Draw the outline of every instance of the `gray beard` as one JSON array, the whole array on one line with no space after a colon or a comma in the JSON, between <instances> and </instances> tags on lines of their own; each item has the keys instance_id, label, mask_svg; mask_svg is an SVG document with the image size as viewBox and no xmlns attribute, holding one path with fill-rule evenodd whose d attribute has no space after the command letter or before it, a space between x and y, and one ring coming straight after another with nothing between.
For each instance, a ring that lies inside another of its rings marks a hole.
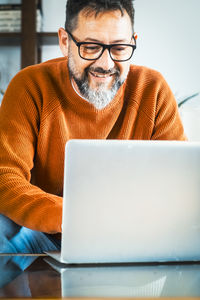
<instances>
[{"instance_id":1,"label":"gray beard","mask_svg":"<svg viewBox=\"0 0 200 300\"><path fill-rule=\"evenodd\" d=\"M125 80L122 81L120 78L120 72L117 68L110 70L105 71L101 68L94 68L89 66L89 67L85 69L83 74L81 77L75 66L72 58L69 58L68 62L68 66L69 72L71 79L73 78L76 83L81 94L89 103L93 104L96 109L100 110L104 108L112 101L120 87L123 83ZM89 87L89 82L88 75L89 71L100 72L98 73L105 74L113 74L114 72L115 79L111 88L105 90L104 85L105 84L99 84L96 89L93 89Z\"/></svg>"}]
</instances>

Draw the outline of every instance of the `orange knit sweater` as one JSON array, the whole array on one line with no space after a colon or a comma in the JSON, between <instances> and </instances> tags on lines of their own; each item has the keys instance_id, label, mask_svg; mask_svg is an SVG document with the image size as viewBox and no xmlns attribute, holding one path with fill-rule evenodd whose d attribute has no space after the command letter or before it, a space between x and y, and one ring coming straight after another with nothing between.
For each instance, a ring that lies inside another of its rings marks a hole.
<instances>
[{"instance_id":1,"label":"orange knit sweater","mask_svg":"<svg viewBox=\"0 0 200 300\"><path fill-rule=\"evenodd\" d=\"M67 141L74 138L79 139L157 139L184 140L185 138L176 103L171 91L162 76L157 72L144 67L132 66L127 79L112 102L105 109L99 110L83 99L74 91L69 78L66 58L60 58L26 68L19 72L12 80L5 94L0 110L0 212L19 224L35 230L51 233L61 232L62 206L64 155L64 148Z\"/></svg>"}]
</instances>

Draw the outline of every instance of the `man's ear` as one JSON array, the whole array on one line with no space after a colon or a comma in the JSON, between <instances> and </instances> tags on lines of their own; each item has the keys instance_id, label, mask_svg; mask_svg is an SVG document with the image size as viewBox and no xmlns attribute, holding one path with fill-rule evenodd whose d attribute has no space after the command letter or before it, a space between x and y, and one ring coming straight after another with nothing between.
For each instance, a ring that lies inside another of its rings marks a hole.
<instances>
[{"instance_id":1,"label":"man's ear","mask_svg":"<svg viewBox=\"0 0 200 300\"><path fill-rule=\"evenodd\" d=\"M68 35L66 31L65 32L64 28L60 27L62 28L59 28L58 33L59 40L59 44L61 51L62 52L64 56L68 56Z\"/></svg>"}]
</instances>

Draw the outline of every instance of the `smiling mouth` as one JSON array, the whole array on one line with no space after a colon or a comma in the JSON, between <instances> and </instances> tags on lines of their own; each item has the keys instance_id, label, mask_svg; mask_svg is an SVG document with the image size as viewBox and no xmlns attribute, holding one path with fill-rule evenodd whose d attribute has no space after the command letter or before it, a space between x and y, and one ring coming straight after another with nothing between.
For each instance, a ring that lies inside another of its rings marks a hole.
<instances>
[{"instance_id":1,"label":"smiling mouth","mask_svg":"<svg viewBox=\"0 0 200 300\"><path fill-rule=\"evenodd\" d=\"M99 73L95 73L90 71L90 74L95 77L100 78L108 78L114 75L114 73L105 74Z\"/></svg>"}]
</instances>

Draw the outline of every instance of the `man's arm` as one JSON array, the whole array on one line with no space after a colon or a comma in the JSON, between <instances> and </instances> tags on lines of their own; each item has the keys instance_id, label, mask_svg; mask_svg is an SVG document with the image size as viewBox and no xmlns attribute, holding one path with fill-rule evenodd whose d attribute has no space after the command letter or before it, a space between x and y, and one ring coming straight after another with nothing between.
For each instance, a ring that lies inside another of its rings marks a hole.
<instances>
[{"instance_id":1,"label":"man's arm","mask_svg":"<svg viewBox=\"0 0 200 300\"><path fill-rule=\"evenodd\" d=\"M0 213L4 214L20 225L36 230L51 233L61 232L62 204L62 198L45 192L39 188L30 183L31 177L31 171L34 166L34 161L35 149L37 145L37 138L39 133L41 104L38 100L37 90L31 95L26 87L31 83L24 79L21 73L13 79L6 92L0 110L0 200Z\"/></svg>"}]
</instances>

